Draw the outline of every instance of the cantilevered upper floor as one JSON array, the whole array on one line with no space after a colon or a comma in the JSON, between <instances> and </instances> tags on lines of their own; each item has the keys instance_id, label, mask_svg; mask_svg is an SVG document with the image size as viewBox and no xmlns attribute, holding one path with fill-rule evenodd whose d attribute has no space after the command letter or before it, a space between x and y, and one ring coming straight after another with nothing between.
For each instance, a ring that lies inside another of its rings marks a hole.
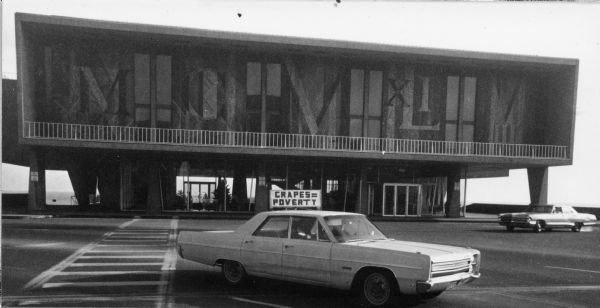
<instances>
[{"instance_id":1,"label":"cantilevered upper floor","mask_svg":"<svg viewBox=\"0 0 600 308\"><path fill-rule=\"evenodd\" d=\"M19 142L28 145L72 147L106 147L121 149L286 155L461 162L501 163L509 167L537 165L546 166L572 164L578 60L396 46L329 40L225 32L25 14L16 14L18 67Z\"/></svg>"}]
</instances>

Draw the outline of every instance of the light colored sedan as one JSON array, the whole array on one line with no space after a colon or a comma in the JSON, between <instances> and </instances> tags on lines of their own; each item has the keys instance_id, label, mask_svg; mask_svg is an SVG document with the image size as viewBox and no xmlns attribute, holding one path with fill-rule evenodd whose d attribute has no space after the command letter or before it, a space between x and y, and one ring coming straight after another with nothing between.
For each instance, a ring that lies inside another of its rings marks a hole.
<instances>
[{"instance_id":1,"label":"light colored sedan","mask_svg":"<svg viewBox=\"0 0 600 308\"><path fill-rule=\"evenodd\" d=\"M504 213L499 215L498 219L500 225L506 226L508 231L513 231L515 227L532 229L535 232L540 232L544 230L549 231L555 228L569 228L574 232L579 232L583 226L597 224L597 219L595 215L591 214L579 213L570 206L548 205L532 205L527 208L525 212L517 213Z\"/></svg>"},{"instance_id":2,"label":"light colored sedan","mask_svg":"<svg viewBox=\"0 0 600 308\"><path fill-rule=\"evenodd\" d=\"M473 249L395 240L385 237L364 215L344 212L310 211L272 211L258 214L234 231L180 232L178 239L178 250L180 257L208 265L221 266L224 279L231 285L241 284L248 275L277 279L348 290L355 290L365 305L375 307L387 306L396 299L395 294L418 294L425 298L435 297L447 289L472 281L480 276L480 252Z\"/></svg>"}]
</instances>

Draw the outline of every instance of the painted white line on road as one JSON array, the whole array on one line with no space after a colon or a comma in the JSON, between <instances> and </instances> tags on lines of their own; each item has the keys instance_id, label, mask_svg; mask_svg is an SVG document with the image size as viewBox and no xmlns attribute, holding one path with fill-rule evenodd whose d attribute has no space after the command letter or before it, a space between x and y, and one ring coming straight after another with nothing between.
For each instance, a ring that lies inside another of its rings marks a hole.
<instances>
[{"instance_id":1,"label":"painted white line on road","mask_svg":"<svg viewBox=\"0 0 600 308\"><path fill-rule=\"evenodd\" d=\"M130 242L128 241L135 242L166 242L167 239L163 238L164 239L139 239L135 238L121 239L116 239L108 238L101 241L104 242Z\"/></svg>"},{"instance_id":2,"label":"painted white line on road","mask_svg":"<svg viewBox=\"0 0 600 308\"><path fill-rule=\"evenodd\" d=\"M159 274L162 272L160 271L72 271L66 272L63 271L59 272L53 273L58 276L69 276L74 275L72 276L82 275L86 276L109 275L113 275L136 274Z\"/></svg>"},{"instance_id":3,"label":"painted white line on road","mask_svg":"<svg viewBox=\"0 0 600 308\"><path fill-rule=\"evenodd\" d=\"M22 288L25 290L29 290L37 288L43 285L47 281L52 278L52 273L63 270L76 260L80 256L86 252L92 249L103 239L107 236L110 232L102 236L99 240L98 240L88 244L82 247L71 255L59 263L35 277L30 281ZM139 219L134 219L124 223L119 226L119 228L127 227Z\"/></svg>"},{"instance_id":4,"label":"painted white line on road","mask_svg":"<svg viewBox=\"0 0 600 308\"><path fill-rule=\"evenodd\" d=\"M165 256L163 255L152 255L146 256L148 255L136 256L125 255L121 256L108 256L102 255L100 256L79 256L78 260L79 259L161 259Z\"/></svg>"},{"instance_id":5,"label":"painted white line on road","mask_svg":"<svg viewBox=\"0 0 600 308\"><path fill-rule=\"evenodd\" d=\"M163 244L149 244L145 243L139 244L140 245L134 243L120 244L100 244L100 243L95 246L96 247L120 247L118 246L127 247L152 247L163 247L163 249L165 245Z\"/></svg>"},{"instance_id":6,"label":"painted white line on road","mask_svg":"<svg viewBox=\"0 0 600 308\"><path fill-rule=\"evenodd\" d=\"M268 303L257 301L247 299L243 298L236 297L230 296L229 298L233 300L260 305L269 307L282 308L292 308L288 306L279 305Z\"/></svg>"},{"instance_id":7,"label":"painted white line on road","mask_svg":"<svg viewBox=\"0 0 600 308\"><path fill-rule=\"evenodd\" d=\"M494 294L518 300L524 304L525 301L527 301L538 304L543 304L545 307L550 306L562 307L577 308L586 308L587 306L574 305L572 302L566 303L549 299L543 298L545 299L540 299L528 296L523 295L509 294L498 292L491 292ZM526 304L523 306L527 306Z\"/></svg>"},{"instance_id":8,"label":"painted white line on road","mask_svg":"<svg viewBox=\"0 0 600 308\"><path fill-rule=\"evenodd\" d=\"M168 284L159 288L159 294L163 295L163 299L161 301L157 301L154 305L158 308L165 308L163 307L172 308L172 302L168 295L172 293L173 279L172 271L174 271L177 259L176 248L176 242L178 231L178 218L176 215L171 221L169 238L168 239L168 249L165 255L165 259L163 260L161 280L162 281L168 282Z\"/></svg>"},{"instance_id":9,"label":"painted white line on road","mask_svg":"<svg viewBox=\"0 0 600 308\"><path fill-rule=\"evenodd\" d=\"M126 236L118 235L114 235L114 234L108 238L113 239L165 239L168 237L165 235L124 235Z\"/></svg>"},{"instance_id":10,"label":"painted white line on road","mask_svg":"<svg viewBox=\"0 0 600 308\"><path fill-rule=\"evenodd\" d=\"M114 287L137 286L159 286L168 284L164 281L105 281L101 282L68 282L46 283L41 286L45 289L49 288L70 287L81 287L85 288L92 287Z\"/></svg>"},{"instance_id":11,"label":"painted white line on road","mask_svg":"<svg viewBox=\"0 0 600 308\"><path fill-rule=\"evenodd\" d=\"M14 247L19 248L43 248L59 246L62 246L66 243L62 242L54 242L52 243L43 243L31 244L17 245Z\"/></svg>"},{"instance_id":12,"label":"painted white line on road","mask_svg":"<svg viewBox=\"0 0 600 308\"><path fill-rule=\"evenodd\" d=\"M549 268L558 269L574 271L584 272L600 274L600 271L598 271L582 269L568 268L564 267L546 266L544 267Z\"/></svg>"},{"instance_id":13,"label":"painted white line on road","mask_svg":"<svg viewBox=\"0 0 600 308\"><path fill-rule=\"evenodd\" d=\"M559 285L557 286L547 285L545 286L519 286L509 287L495 286L489 287L466 287L447 290L446 292L459 293L476 293L499 292L523 292L527 293L531 292L542 293L554 293L562 291L600 291L600 285Z\"/></svg>"},{"instance_id":14,"label":"painted white line on road","mask_svg":"<svg viewBox=\"0 0 600 308\"><path fill-rule=\"evenodd\" d=\"M164 264L161 262L151 262L143 263L145 262L137 263L110 263L106 262L108 263L73 263L68 266L71 267L86 267L107 266L161 266Z\"/></svg>"},{"instance_id":15,"label":"painted white line on road","mask_svg":"<svg viewBox=\"0 0 600 308\"><path fill-rule=\"evenodd\" d=\"M7 305L13 307L17 306L40 305L51 305L57 308L57 304L75 304L79 305L83 304L87 307L96 307L98 304L91 306L91 303L101 303L105 306L115 307L118 305L124 305L124 303L132 303L141 304L141 302L153 302L161 297L154 295L122 295L100 296L91 296L88 294L83 295L54 295L50 298L48 295L36 296L3 296L3 303L10 303ZM140 304L139 307L143 307Z\"/></svg>"},{"instance_id":16,"label":"painted white line on road","mask_svg":"<svg viewBox=\"0 0 600 308\"><path fill-rule=\"evenodd\" d=\"M92 250L87 252L86 254L99 253L166 253L166 250L137 250L134 249L130 250Z\"/></svg>"}]
</instances>

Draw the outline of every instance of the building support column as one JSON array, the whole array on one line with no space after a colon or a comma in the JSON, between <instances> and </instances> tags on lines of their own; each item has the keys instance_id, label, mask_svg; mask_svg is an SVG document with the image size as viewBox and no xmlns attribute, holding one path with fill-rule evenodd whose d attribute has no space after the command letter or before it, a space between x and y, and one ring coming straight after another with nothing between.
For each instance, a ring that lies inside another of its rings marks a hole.
<instances>
[{"instance_id":1,"label":"building support column","mask_svg":"<svg viewBox=\"0 0 600 308\"><path fill-rule=\"evenodd\" d=\"M95 172L91 168L91 164L87 162L75 159L67 166L68 173L77 201L79 210L89 208L90 204L90 195L96 196L96 184L97 178Z\"/></svg>"},{"instance_id":2,"label":"building support column","mask_svg":"<svg viewBox=\"0 0 600 308\"><path fill-rule=\"evenodd\" d=\"M232 210L238 211L247 209L247 196L246 169L243 165L238 163L234 165L233 176L232 206Z\"/></svg>"},{"instance_id":3,"label":"building support column","mask_svg":"<svg viewBox=\"0 0 600 308\"><path fill-rule=\"evenodd\" d=\"M456 218L460 217L461 213L460 208L460 168L456 168L448 173L447 180L447 200L445 206L446 217L451 218Z\"/></svg>"},{"instance_id":4,"label":"building support column","mask_svg":"<svg viewBox=\"0 0 600 308\"><path fill-rule=\"evenodd\" d=\"M268 211L270 207L269 204L269 184L266 177L266 166L264 161L260 161L258 168L258 173L256 190L255 195L255 213L263 212L264 211Z\"/></svg>"},{"instance_id":5,"label":"building support column","mask_svg":"<svg viewBox=\"0 0 600 308\"><path fill-rule=\"evenodd\" d=\"M134 207L133 178L133 164L131 160L127 159L122 159L120 162L120 210L125 211L130 209Z\"/></svg>"},{"instance_id":6,"label":"building support column","mask_svg":"<svg viewBox=\"0 0 600 308\"><path fill-rule=\"evenodd\" d=\"M46 196L45 173L45 167L44 152L32 150L29 153L29 161L30 167L28 197L28 205L27 209L29 212L33 211L44 210L46 207Z\"/></svg>"},{"instance_id":7,"label":"building support column","mask_svg":"<svg viewBox=\"0 0 600 308\"><path fill-rule=\"evenodd\" d=\"M529 186L530 204L548 204L548 197L547 199L548 192L548 167L540 167L538 168L527 168Z\"/></svg>"},{"instance_id":8,"label":"building support column","mask_svg":"<svg viewBox=\"0 0 600 308\"><path fill-rule=\"evenodd\" d=\"M148 187L147 200L146 211L148 215L160 215L162 211L162 195L160 179L160 163L156 161L149 161L147 170L148 174Z\"/></svg>"},{"instance_id":9,"label":"building support column","mask_svg":"<svg viewBox=\"0 0 600 308\"><path fill-rule=\"evenodd\" d=\"M120 183L120 167L118 161L106 160L101 163L98 167L98 190L100 194L100 202L103 208L106 208L112 211L119 211Z\"/></svg>"},{"instance_id":10,"label":"building support column","mask_svg":"<svg viewBox=\"0 0 600 308\"><path fill-rule=\"evenodd\" d=\"M358 207L357 212L367 215L368 213L368 192L367 173L367 169L364 165L360 167L359 176L359 180L358 203Z\"/></svg>"}]
</instances>

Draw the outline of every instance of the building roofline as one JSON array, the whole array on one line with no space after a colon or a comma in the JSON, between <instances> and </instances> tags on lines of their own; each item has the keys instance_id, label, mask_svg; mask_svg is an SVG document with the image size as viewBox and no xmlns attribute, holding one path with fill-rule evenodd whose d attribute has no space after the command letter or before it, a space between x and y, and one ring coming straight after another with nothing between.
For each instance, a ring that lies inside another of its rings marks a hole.
<instances>
[{"instance_id":1,"label":"building roofline","mask_svg":"<svg viewBox=\"0 0 600 308\"><path fill-rule=\"evenodd\" d=\"M509 64L574 66L578 66L578 59L524 55L517 54L497 53L448 49L405 46L362 42L301 37L211 30L170 26L110 21L50 15L44 15L25 13L15 13L15 22L45 24L78 28L114 31L132 34L133 33L178 37L182 38L229 42L236 42L267 47L272 45L291 48L307 47L322 51L350 53L389 54L395 54L400 56L454 61L477 60L484 62L497 62Z\"/></svg>"}]
</instances>

